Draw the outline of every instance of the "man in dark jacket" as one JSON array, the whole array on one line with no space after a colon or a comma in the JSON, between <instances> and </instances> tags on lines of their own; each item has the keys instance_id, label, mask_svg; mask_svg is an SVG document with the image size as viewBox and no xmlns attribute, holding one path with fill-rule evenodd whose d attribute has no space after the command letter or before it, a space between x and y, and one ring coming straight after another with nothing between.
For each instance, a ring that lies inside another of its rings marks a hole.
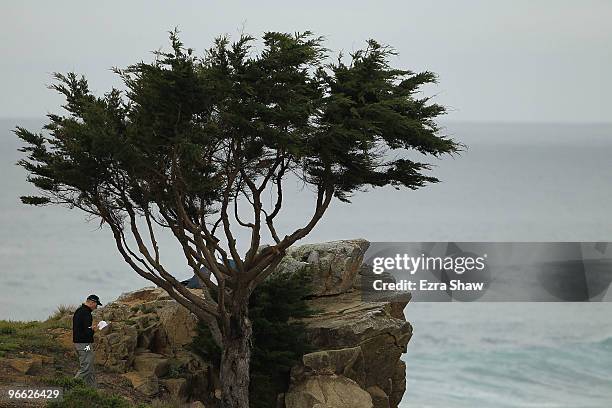
<instances>
[{"instance_id":1,"label":"man in dark jacket","mask_svg":"<svg viewBox=\"0 0 612 408\"><path fill-rule=\"evenodd\" d=\"M93 324L92 311L102 305L97 295L89 295L87 299L75 312L73 316L73 339L79 360L79 371L76 373L75 378L82 378L89 386L95 386L94 360L93 339L94 333L98 328Z\"/></svg>"}]
</instances>

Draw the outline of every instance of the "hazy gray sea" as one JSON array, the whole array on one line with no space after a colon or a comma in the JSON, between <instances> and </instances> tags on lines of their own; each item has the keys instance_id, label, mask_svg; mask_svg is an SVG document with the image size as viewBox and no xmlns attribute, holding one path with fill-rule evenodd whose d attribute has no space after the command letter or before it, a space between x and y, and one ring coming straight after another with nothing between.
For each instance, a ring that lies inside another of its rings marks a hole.
<instances>
[{"instance_id":1,"label":"hazy gray sea","mask_svg":"<svg viewBox=\"0 0 612 408\"><path fill-rule=\"evenodd\" d=\"M432 161L441 183L416 191L375 190L355 196L351 205L335 203L320 224L304 243L361 237L373 241L612 241L612 125L447 123L445 131L470 147L458 157ZM415 331L405 356L407 367L407 390L401 407L611 407L612 399L612 303L414 303L404 310ZM125 266L115 253L111 234L75 211L58 208L32 208L21 205L18 196L32 192L23 171L13 164L21 157L18 140L9 132L16 124L39 130L42 120L0 120L0 319L43 319L60 304L78 304L87 294L95 292L106 302L122 293L148 284ZM311 212L312 195L296 185L293 191L287 190L287 200L279 230L295 227ZM190 277L178 250L174 250L171 239L162 239L163 258L178 277Z\"/></svg>"}]
</instances>

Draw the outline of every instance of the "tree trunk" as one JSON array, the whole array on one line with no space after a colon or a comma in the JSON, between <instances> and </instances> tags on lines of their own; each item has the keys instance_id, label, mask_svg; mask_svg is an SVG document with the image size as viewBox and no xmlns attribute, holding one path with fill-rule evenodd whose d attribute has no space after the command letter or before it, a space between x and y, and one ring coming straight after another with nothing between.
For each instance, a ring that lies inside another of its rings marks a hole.
<instances>
[{"instance_id":1,"label":"tree trunk","mask_svg":"<svg viewBox=\"0 0 612 408\"><path fill-rule=\"evenodd\" d=\"M249 387L250 377L249 373L251 354L252 325L248 317L248 307L241 304L239 308L230 319L230 327L229 332L223 334L223 347L220 371L220 378L222 386L222 408L249 408Z\"/></svg>"}]
</instances>

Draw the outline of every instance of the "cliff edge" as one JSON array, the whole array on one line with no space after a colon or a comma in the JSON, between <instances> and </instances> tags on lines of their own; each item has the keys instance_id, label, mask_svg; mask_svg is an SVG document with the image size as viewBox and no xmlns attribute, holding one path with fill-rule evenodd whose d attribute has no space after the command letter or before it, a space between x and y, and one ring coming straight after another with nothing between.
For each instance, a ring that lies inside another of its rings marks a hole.
<instances>
[{"instance_id":1,"label":"cliff edge","mask_svg":"<svg viewBox=\"0 0 612 408\"><path fill-rule=\"evenodd\" d=\"M308 339L317 351L304 355L301 364L292 369L289 389L279 397L278 406L289 408L331 407L336 408L397 408L405 390L405 364L400 358L404 352L412 334L412 328L403 315L404 303L378 302L362 302L359 288L363 257L369 245L366 240L346 240L298 246L290 249L275 273L291 274L306 271L312 280L312 293L308 301L317 314L302 321L306 324ZM220 394L218 374L212 365L185 349L195 335L196 319L160 289L151 287L124 294L115 301L100 309L96 317L113 323L97 338L97 362L108 369L120 373L131 382L134 388L148 395L159 393L162 389L183 399L198 399L212 405ZM177 373L182 373L176 378L168 378Z\"/></svg>"}]
</instances>

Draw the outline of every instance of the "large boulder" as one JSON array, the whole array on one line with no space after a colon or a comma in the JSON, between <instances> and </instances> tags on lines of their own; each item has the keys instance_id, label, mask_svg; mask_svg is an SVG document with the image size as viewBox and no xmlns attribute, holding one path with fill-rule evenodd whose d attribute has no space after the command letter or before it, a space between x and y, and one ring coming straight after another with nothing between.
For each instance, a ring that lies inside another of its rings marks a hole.
<instances>
[{"instance_id":1,"label":"large boulder","mask_svg":"<svg viewBox=\"0 0 612 408\"><path fill-rule=\"evenodd\" d=\"M305 272L311 277L312 295L317 296L335 295L346 292L352 288L355 276L359 273L364 255L369 245L368 241L361 239L354 240L334 241L322 243L308 244L295 247L290 247L287 251L286 255L276 269L277 273L296 273Z\"/></svg>"},{"instance_id":2,"label":"large boulder","mask_svg":"<svg viewBox=\"0 0 612 408\"><path fill-rule=\"evenodd\" d=\"M285 396L285 402L286 408L373 408L372 398L369 393L364 390L354 381L342 376L334 375L319 375L311 377L307 377L301 381L292 383Z\"/></svg>"},{"instance_id":3,"label":"large boulder","mask_svg":"<svg viewBox=\"0 0 612 408\"><path fill-rule=\"evenodd\" d=\"M316 285L312 298L308 302L310 307L318 313L302 320L306 326L308 341L319 351L304 356L301 364L292 370L292 384L312 384L304 379L308 376L334 375L352 380L370 395L375 408L394 408L398 406L405 391L405 366L401 358L412 335L412 327L405 319L403 310L407 303L406 296L393 301L365 302L359 289L362 275L367 275L367 270L362 266L363 256L369 245L367 241L354 240L308 245L293 250L289 265L297 265L300 261L302 270L312 273L313 283L322 277L337 285ZM283 272L296 273L292 269Z\"/></svg>"},{"instance_id":4,"label":"large boulder","mask_svg":"<svg viewBox=\"0 0 612 408\"><path fill-rule=\"evenodd\" d=\"M302 370L311 370L318 373L333 372L351 379L368 391L376 402L375 407L393 408L397 407L405 390L405 369L401 358L412 335L412 326L402 318L397 317L397 306L383 302L363 303L359 292L355 291L331 297L320 297L309 300L310 306L319 312L315 315L302 320L306 325L308 341L321 351L303 357Z\"/></svg>"},{"instance_id":5,"label":"large boulder","mask_svg":"<svg viewBox=\"0 0 612 408\"><path fill-rule=\"evenodd\" d=\"M159 381L157 377L152 373L145 373L133 371L122 374L123 377L129 381L134 389L148 396L152 396L158 393L159 389Z\"/></svg>"},{"instance_id":6,"label":"large boulder","mask_svg":"<svg viewBox=\"0 0 612 408\"><path fill-rule=\"evenodd\" d=\"M96 347L96 362L113 371L120 372L128 372L134 363L134 359L139 350L143 350L165 355L172 355L189 343L195 334L197 319L186 309L173 300L163 289L151 287L121 295L116 301L95 312L95 319L108 321L110 326L97 336ZM193 292L202 292L194 289Z\"/></svg>"},{"instance_id":7,"label":"large boulder","mask_svg":"<svg viewBox=\"0 0 612 408\"><path fill-rule=\"evenodd\" d=\"M118 299L95 311L95 320L106 320L110 325L96 335L96 362L111 371L119 372L132 384L133 388L149 396L154 396L164 392L175 398L185 401L194 396L205 401L213 394L218 383L210 378L217 375L211 370L210 365L188 350L186 346L191 343L196 331L197 319L185 308L172 299L162 288L149 287L121 295ZM197 288L191 291L201 296L203 292Z\"/></svg>"},{"instance_id":8,"label":"large boulder","mask_svg":"<svg viewBox=\"0 0 612 408\"><path fill-rule=\"evenodd\" d=\"M166 388L170 396L183 402L187 400L188 396L188 386L186 378L168 378L160 381L162 385Z\"/></svg>"},{"instance_id":9,"label":"large boulder","mask_svg":"<svg viewBox=\"0 0 612 408\"><path fill-rule=\"evenodd\" d=\"M307 354L303 356L302 361L305 371L320 375L331 375L335 374L342 375L355 381L361 386L366 385L366 377L363 354L360 346L335 350L324 350ZM302 367L298 366L293 370L298 370ZM293 377L298 376L294 373Z\"/></svg>"},{"instance_id":10,"label":"large boulder","mask_svg":"<svg viewBox=\"0 0 612 408\"><path fill-rule=\"evenodd\" d=\"M162 377L168 373L169 366L168 359L162 355L154 353L146 352L135 355L133 365L135 370L140 372L147 373L151 373L158 377Z\"/></svg>"}]
</instances>

